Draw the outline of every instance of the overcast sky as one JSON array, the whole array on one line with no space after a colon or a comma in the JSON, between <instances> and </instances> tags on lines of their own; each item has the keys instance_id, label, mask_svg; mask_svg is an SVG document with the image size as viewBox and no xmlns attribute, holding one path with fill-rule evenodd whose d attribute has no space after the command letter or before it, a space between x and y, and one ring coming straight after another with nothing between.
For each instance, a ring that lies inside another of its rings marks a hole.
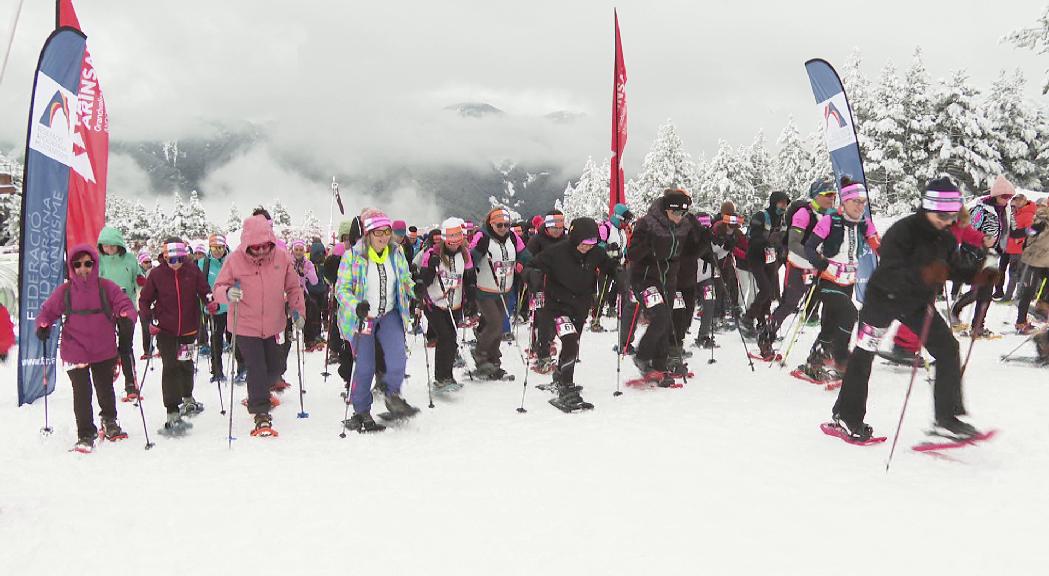
<instances>
[{"instance_id":1,"label":"overcast sky","mask_svg":"<svg viewBox=\"0 0 1049 576\"><path fill-rule=\"evenodd\" d=\"M719 138L745 144L762 128L772 143L791 114L807 134L817 118L803 62L818 55L842 67L851 51L861 50L867 75L874 78L888 60L905 69L916 46L922 46L926 67L935 79L965 67L979 87L986 87L1002 68L1020 68L1030 80L1030 95L1035 98L1049 59L998 41L1009 31L1034 24L1045 0L836 2L813 0L782 2L723 1L547 1L378 2L235 0L181 0L177 1L79 0L76 5L109 104L112 139L174 139L206 132L217 123L257 122L265 126L276 149L306 152L316 164L349 173L388 163L453 162L479 164L503 158L552 161L580 169L587 156L604 157L609 147L613 5L618 6L629 82L630 140L625 154L628 174L637 168L661 121L672 117L693 156L713 154ZM27 0L15 35L11 59L0 92L0 141L22 145L34 65L54 20L52 0ZM482 122L458 119L441 108L459 101L485 101L510 113L508 118ZM558 109L587 114L573 125L555 125L538 117ZM6 44L17 0L0 0L0 27ZM264 162L269 152L253 152Z\"/></svg>"}]
</instances>

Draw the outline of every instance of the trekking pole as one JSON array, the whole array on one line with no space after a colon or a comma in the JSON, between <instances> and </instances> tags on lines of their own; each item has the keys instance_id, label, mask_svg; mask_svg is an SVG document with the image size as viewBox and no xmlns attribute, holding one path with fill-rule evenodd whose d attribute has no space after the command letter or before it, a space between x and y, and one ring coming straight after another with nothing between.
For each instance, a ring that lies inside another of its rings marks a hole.
<instances>
[{"instance_id":1,"label":"trekking pole","mask_svg":"<svg viewBox=\"0 0 1049 576\"><path fill-rule=\"evenodd\" d=\"M528 386L528 379L531 369L530 363L531 355L524 355L522 350L523 359L525 363L525 372L523 380L521 405L515 410L519 413L526 413L527 411L524 406L526 393ZM535 331L534 320L534 309L531 314L532 320L530 323L530 341L532 337L532 333Z\"/></svg>"},{"instance_id":2,"label":"trekking pole","mask_svg":"<svg viewBox=\"0 0 1049 576\"><path fill-rule=\"evenodd\" d=\"M790 340L786 349L781 356L779 363L780 368L785 367L787 358L800 336L805 324L807 324L815 311L815 307L809 309L809 305L817 287L818 279L810 289L808 296L802 306L796 310L793 325L794 330ZM808 309L808 314L801 311ZM801 319L804 315L804 320Z\"/></svg>"},{"instance_id":3,"label":"trekking pole","mask_svg":"<svg viewBox=\"0 0 1049 576\"><path fill-rule=\"evenodd\" d=\"M913 362L911 375L897 427L886 465L886 473L888 473L894 454L905 413L918 369L919 363L917 359ZM924 348L935 310L935 295L933 301L928 305L920 336L920 342L919 351Z\"/></svg>"},{"instance_id":4,"label":"trekking pole","mask_svg":"<svg viewBox=\"0 0 1049 576\"><path fill-rule=\"evenodd\" d=\"M232 323L230 367L229 374L234 375L235 362L237 349L236 350L239 306L239 301L231 303L233 319ZM234 392L235 385L230 384L229 402L228 448L231 449L233 440L235 439L232 435L233 420ZM234 282L234 288L240 288L240 281L239 279Z\"/></svg>"},{"instance_id":5,"label":"trekking pole","mask_svg":"<svg viewBox=\"0 0 1049 576\"><path fill-rule=\"evenodd\" d=\"M974 326L978 325L982 325L985 318L987 309L989 306L985 303L978 303L976 311L973 318L973 324L970 328L970 341L964 362L961 367L960 375L960 379L964 377L974 346L976 339L977 339ZM984 304L982 309L980 304Z\"/></svg>"},{"instance_id":6,"label":"trekking pole","mask_svg":"<svg viewBox=\"0 0 1049 576\"><path fill-rule=\"evenodd\" d=\"M321 374L324 378L325 385L330 374L329 370L329 362L331 346L331 342L333 338L333 332L337 331L338 327L332 328L335 325L333 316L335 299L334 294L334 288L332 288L328 304L328 324L327 339L325 343L325 357L324 370Z\"/></svg>"},{"instance_id":7,"label":"trekking pole","mask_svg":"<svg viewBox=\"0 0 1049 576\"><path fill-rule=\"evenodd\" d=\"M50 393L48 390L48 367L46 361L43 364L42 379L43 377L44 399L45 425L41 428L40 433L45 436L49 436L53 433L53 429L49 424L49 412L48 397ZM44 342L44 349L48 349L49 340L49 336Z\"/></svg>"},{"instance_id":8,"label":"trekking pole","mask_svg":"<svg viewBox=\"0 0 1049 576\"><path fill-rule=\"evenodd\" d=\"M432 384L430 367L428 349L424 343L424 354L426 370L427 379L427 383L429 403L428 407L432 409L435 407L433 400L432 388ZM453 329L454 331L454 324Z\"/></svg>"},{"instance_id":9,"label":"trekking pole","mask_svg":"<svg viewBox=\"0 0 1049 576\"><path fill-rule=\"evenodd\" d=\"M143 426L143 429L146 442L144 449L149 450L154 447L154 443L151 442L149 438L147 425L142 404L143 399L142 395L142 391L146 377L149 371L152 355L146 360L146 366L141 380L138 385L138 393L139 395L137 401ZM137 367L133 362L132 365L133 376L137 379ZM221 390L220 392L220 403L221 401Z\"/></svg>"},{"instance_id":10,"label":"trekking pole","mask_svg":"<svg viewBox=\"0 0 1049 576\"><path fill-rule=\"evenodd\" d=\"M753 363L753 359L750 354L749 350L742 332L741 326L738 317L736 322L737 332L741 340L751 371L754 372L755 368ZM736 274L736 278L737 288L740 294L742 293L742 287L739 280L738 274Z\"/></svg>"},{"instance_id":11,"label":"trekking pole","mask_svg":"<svg viewBox=\"0 0 1049 576\"><path fill-rule=\"evenodd\" d=\"M613 394L614 398L623 395L620 388L621 376L621 362L627 348L630 344L636 324L638 313L640 309L640 303L635 303L635 306L631 323L627 333L627 337L624 344L623 340L619 342L619 351L617 355L617 376L616 389ZM622 318L622 309L623 297L621 293L620 298L620 322Z\"/></svg>"},{"instance_id":12,"label":"trekking pole","mask_svg":"<svg viewBox=\"0 0 1049 576\"><path fill-rule=\"evenodd\" d=\"M302 373L303 369L302 350L302 341L303 335L301 329L295 329L297 359L298 379L300 407L300 411L297 415L297 418L301 419L308 418L309 414L304 409L304 395L305 391L303 385L303 377Z\"/></svg>"},{"instance_id":13,"label":"trekking pole","mask_svg":"<svg viewBox=\"0 0 1049 576\"><path fill-rule=\"evenodd\" d=\"M339 433L340 438L346 438L346 422L349 418L348 414L351 403L351 398L352 382L351 382L345 397L344 417L340 434ZM356 360L356 351L355 346L358 335L364 324L364 318L359 318L358 323L357 330L354 334L352 342L345 342L342 344L350 346L351 355ZM356 361L355 362L354 361L356 371Z\"/></svg>"},{"instance_id":14,"label":"trekking pole","mask_svg":"<svg viewBox=\"0 0 1049 576\"><path fill-rule=\"evenodd\" d=\"M713 316L710 320L710 334L711 356L707 363L711 365L716 363L715 354L714 350L716 346L714 340L715 329Z\"/></svg>"}]
</instances>

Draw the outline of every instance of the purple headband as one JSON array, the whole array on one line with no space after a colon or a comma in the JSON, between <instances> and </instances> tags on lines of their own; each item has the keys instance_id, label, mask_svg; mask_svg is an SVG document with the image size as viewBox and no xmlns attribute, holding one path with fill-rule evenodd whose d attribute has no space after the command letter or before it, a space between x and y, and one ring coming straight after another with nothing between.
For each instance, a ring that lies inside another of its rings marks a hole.
<instances>
[{"instance_id":1,"label":"purple headband","mask_svg":"<svg viewBox=\"0 0 1049 576\"><path fill-rule=\"evenodd\" d=\"M866 187L860 183L855 183L849 185L842 189L839 196L841 202L857 198L862 194L866 194Z\"/></svg>"},{"instance_id":2,"label":"purple headband","mask_svg":"<svg viewBox=\"0 0 1049 576\"><path fill-rule=\"evenodd\" d=\"M597 238L589 238L581 241L580 244L585 245L595 245L599 242Z\"/></svg>"},{"instance_id":3,"label":"purple headband","mask_svg":"<svg viewBox=\"0 0 1049 576\"><path fill-rule=\"evenodd\" d=\"M392 222L386 215L379 215L364 219L364 230L366 234L378 229L388 227L392 228Z\"/></svg>"},{"instance_id":4,"label":"purple headband","mask_svg":"<svg viewBox=\"0 0 1049 576\"><path fill-rule=\"evenodd\" d=\"M958 211L962 206L961 195L959 191L945 191L927 190L922 197L922 208L927 211L952 213Z\"/></svg>"},{"instance_id":5,"label":"purple headband","mask_svg":"<svg viewBox=\"0 0 1049 576\"><path fill-rule=\"evenodd\" d=\"M139 263L141 263L152 260L152 257L148 249L144 248L138 252L137 258Z\"/></svg>"},{"instance_id":6,"label":"purple headband","mask_svg":"<svg viewBox=\"0 0 1049 576\"><path fill-rule=\"evenodd\" d=\"M306 244L304 240L300 239L295 239L291 241L290 246L293 249L297 247L300 247L304 249L306 248Z\"/></svg>"},{"instance_id":7,"label":"purple headband","mask_svg":"<svg viewBox=\"0 0 1049 576\"><path fill-rule=\"evenodd\" d=\"M164 253L168 257L184 257L189 254L186 244L179 242L172 242L165 245Z\"/></svg>"}]
</instances>

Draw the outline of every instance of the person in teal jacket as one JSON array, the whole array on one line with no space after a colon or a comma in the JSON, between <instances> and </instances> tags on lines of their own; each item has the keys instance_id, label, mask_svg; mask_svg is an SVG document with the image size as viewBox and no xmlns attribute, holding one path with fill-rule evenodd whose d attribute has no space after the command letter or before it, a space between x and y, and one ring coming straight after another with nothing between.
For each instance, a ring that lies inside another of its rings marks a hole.
<instances>
[{"instance_id":1,"label":"person in teal jacket","mask_svg":"<svg viewBox=\"0 0 1049 576\"><path fill-rule=\"evenodd\" d=\"M99 261L99 276L117 284L134 304L138 301L139 278L145 276L135 254L129 252L122 233L116 227L106 226L101 231L98 239ZM133 340L134 326L126 327L118 326L118 350L121 368L124 374L126 393L129 399L137 398L138 392L134 373Z\"/></svg>"},{"instance_id":2,"label":"person in teal jacket","mask_svg":"<svg viewBox=\"0 0 1049 576\"><path fill-rule=\"evenodd\" d=\"M217 313L210 317L211 325L210 344L211 374L211 382L226 382L222 362L222 354L227 338L231 338L228 328L227 321L228 305L220 304ZM213 289L228 254L227 242L224 236L220 234L212 234L208 240L209 252L196 263L204 274L210 287ZM235 351L237 362L237 378L243 380L239 351Z\"/></svg>"}]
</instances>

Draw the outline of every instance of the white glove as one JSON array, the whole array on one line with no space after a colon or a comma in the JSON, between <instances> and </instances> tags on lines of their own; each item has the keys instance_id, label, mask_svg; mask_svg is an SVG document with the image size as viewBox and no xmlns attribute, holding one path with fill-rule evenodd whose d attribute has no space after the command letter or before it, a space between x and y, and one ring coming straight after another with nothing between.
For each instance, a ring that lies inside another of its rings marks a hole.
<instances>
[{"instance_id":1,"label":"white glove","mask_svg":"<svg viewBox=\"0 0 1049 576\"><path fill-rule=\"evenodd\" d=\"M227 297L230 302L235 303L240 302L243 297L243 289L236 287L232 287L227 290Z\"/></svg>"}]
</instances>

